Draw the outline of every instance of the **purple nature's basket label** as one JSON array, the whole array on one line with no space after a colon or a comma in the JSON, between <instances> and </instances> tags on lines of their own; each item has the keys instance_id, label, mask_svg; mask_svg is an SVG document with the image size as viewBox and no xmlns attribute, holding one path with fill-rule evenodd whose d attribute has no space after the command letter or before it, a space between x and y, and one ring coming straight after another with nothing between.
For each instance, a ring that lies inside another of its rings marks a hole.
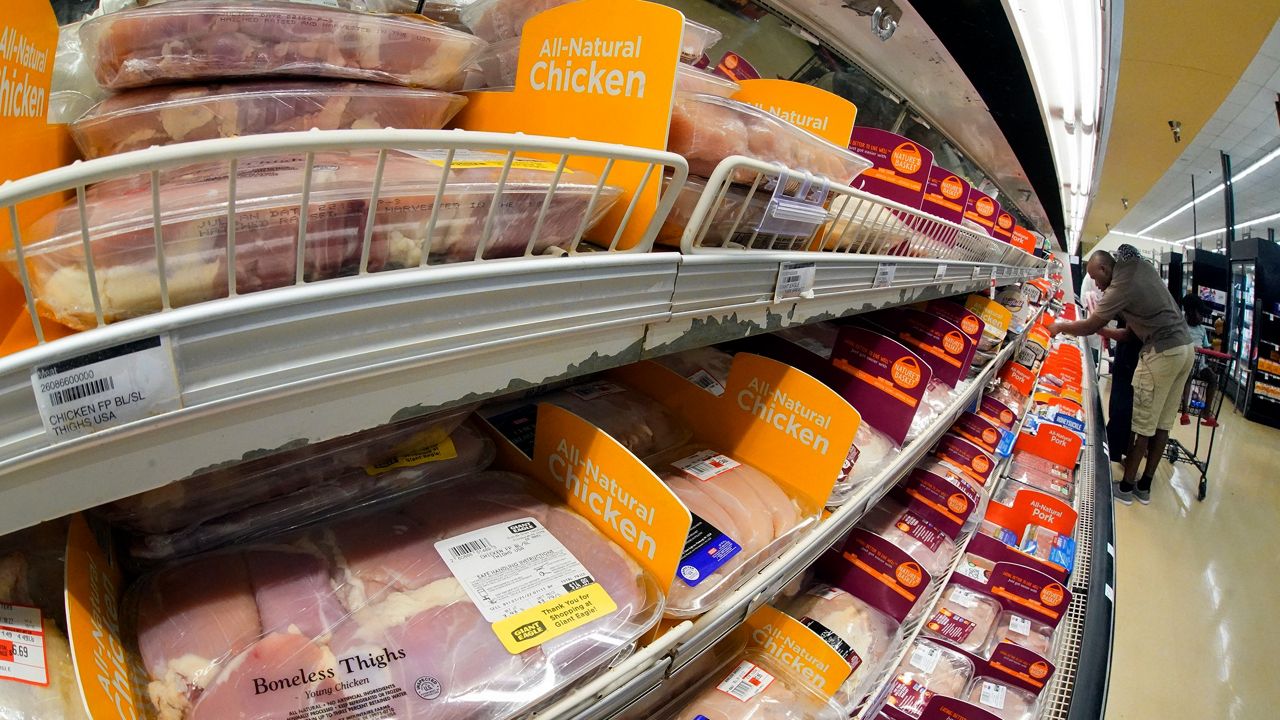
<instances>
[{"instance_id":1,"label":"purple nature's basket label","mask_svg":"<svg viewBox=\"0 0 1280 720\"><path fill-rule=\"evenodd\" d=\"M987 453L994 453L1002 437L998 427L988 420L972 412L966 412L959 417L951 429L963 438L972 442Z\"/></svg>"},{"instance_id":2,"label":"purple nature's basket label","mask_svg":"<svg viewBox=\"0 0 1280 720\"><path fill-rule=\"evenodd\" d=\"M985 675L1039 694L1051 679L1056 669L1055 665L1037 653L1010 642L1001 642L995 648L985 666L978 669L978 675Z\"/></svg>"},{"instance_id":3,"label":"purple nature's basket label","mask_svg":"<svg viewBox=\"0 0 1280 720\"><path fill-rule=\"evenodd\" d=\"M926 624L926 628L943 638L956 644L963 643L972 633L976 626L974 622L946 608L939 608Z\"/></svg>"},{"instance_id":4,"label":"purple nature's basket label","mask_svg":"<svg viewBox=\"0 0 1280 720\"><path fill-rule=\"evenodd\" d=\"M915 468L905 481L893 490L894 496L914 513L916 517L953 539L957 538L962 527L976 507L976 492L966 486L966 482L956 482L920 468ZM941 539L927 541L911 532L916 539L930 545L932 551L936 551Z\"/></svg>"},{"instance_id":5,"label":"purple nature's basket label","mask_svg":"<svg viewBox=\"0 0 1280 720\"><path fill-rule=\"evenodd\" d=\"M905 137L883 130L866 127L855 127L848 146L850 151L869 160L874 165L854 180L853 187L913 208L921 208L933 164L933 155L932 151Z\"/></svg>"},{"instance_id":6,"label":"purple nature's basket label","mask_svg":"<svg viewBox=\"0 0 1280 720\"><path fill-rule=\"evenodd\" d=\"M950 222L960 224L963 219L967 201L971 188L969 183L951 171L936 164L931 168L922 203L923 210Z\"/></svg>"},{"instance_id":7,"label":"purple nature's basket label","mask_svg":"<svg viewBox=\"0 0 1280 720\"><path fill-rule=\"evenodd\" d=\"M971 188L965 208L964 218L978 224L992 237L997 237L995 232L996 222L1001 210L1000 204L988 195L976 189Z\"/></svg>"},{"instance_id":8,"label":"purple nature's basket label","mask_svg":"<svg viewBox=\"0 0 1280 720\"><path fill-rule=\"evenodd\" d=\"M909 554L874 533L858 528L851 533L841 550L832 549L816 563L816 577L827 584L844 590L902 623L931 582L931 576Z\"/></svg>"},{"instance_id":9,"label":"purple nature's basket label","mask_svg":"<svg viewBox=\"0 0 1280 720\"><path fill-rule=\"evenodd\" d=\"M887 435L900 445L904 442L908 430L932 376L932 370L914 352L901 343L866 327L846 326L841 328L831 360L836 383L832 386L861 413L863 420Z\"/></svg>"},{"instance_id":10,"label":"purple nature's basket label","mask_svg":"<svg viewBox=\"0 0 1280 720\"><path fill-rule=\"evenodd\" d=\"M980 404L978 414L983 417L997 424L1006 430L1012 430L1018 418L1017 414L1006 404L991 396L984 396Z\"/></svg>"},{"instance_id":11,"label":"purple nature's basket label","mask_svg":"<svg viewBox=\"0 0 1280 720\"><path fill-rule=\"evenodd\" d=\"M995 463L991 455L974 443L954 433L949 433L940 440L934 453L937 457L958 468L981 485L985 485L993 472Z\"/></svg>"},{"instance_id":12,"label":"purple nature's basket label","mask_svg":"<svg viewBox=\"0 0 1280 720\"><path fill-rule=\"evenodd\" d=\"M999 716L965 701L945 696L936 695L929 700L924 710L920 715L919 720L1000 720Z\"/></svg>"}]
</instances>

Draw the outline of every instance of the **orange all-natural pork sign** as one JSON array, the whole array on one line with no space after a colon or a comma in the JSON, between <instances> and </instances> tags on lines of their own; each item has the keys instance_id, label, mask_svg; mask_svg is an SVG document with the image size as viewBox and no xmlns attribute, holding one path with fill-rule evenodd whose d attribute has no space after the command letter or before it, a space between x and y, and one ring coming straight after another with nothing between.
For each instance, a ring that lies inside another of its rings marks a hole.
<instances>
[{"instance_id":1,"label":"orange all-natural pork sign","mask_svg":"<svg viewBox=\"0 0 1280 720\"><path fill-rule=\"evenodd\" d=\"M741 90L732 98L759 108L842 148L847 147L852 133L857 113L856 105L838 96L810 85L782 80L753 79L740 81Z\"/></svg>"}]
</instances>

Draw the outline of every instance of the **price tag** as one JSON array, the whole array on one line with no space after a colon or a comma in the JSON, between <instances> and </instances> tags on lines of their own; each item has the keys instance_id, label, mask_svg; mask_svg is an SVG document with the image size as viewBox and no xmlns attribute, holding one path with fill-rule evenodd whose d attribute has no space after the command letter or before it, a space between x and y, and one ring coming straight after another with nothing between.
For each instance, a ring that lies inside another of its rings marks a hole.
<instances>
[{"instance_id":1,"label":"price tag","mask_svg":"<svg viewBox=\"0 0 1280 720\"><path fill-rule=\"evenodd\" d=\"M980 266L974 266L972 270L972 278L977 280L981 276L983 268Z\"/></svg>"},{"instance_id":2,"label":"price tag","mask_svg":"<svg viewBox=\"0 0 1280 720\"><path fill-rule=\"evenodd\" d=\"M172 350L167 336L156 336L97 351L33 369L31 381L46 434L55 442L85 436L101 430L179 409L182 402Z\"/></svg>"},{"instance_id":3,"label":"price tag","mask_svg":"<svg viewBox=\"0 0 1280 720\"><path fill-rule=\"evenodd\" d=\"M925 644L917 644L914 647L909 660L910 665L927 674L933 673L937 667L941 654L941 650L936 646Z\"/></svg>"},{"instance_id":4,"label":"price tag","mask_svg":"<svg viewBox=\"0 0 1280 720\"><path fill-rule=\"evenodd\" d=\"M11 680L30 685L47 686L49 682L44 642L44 635L41 611L37 608L0 603L0 680Z\"/></svg>"},{"instance_id":5,"label":"price tag","mask_svg":"<svg viewBox=\"0 0 1280 720\"><path fill-rule=\"evenodd\" d=\"M816 264L812 262L781 262L777 282L775 289L774 302L779 302L786 299L797 298L812 298L816 272Z\"/></svg>"},{"instance_id":6,"label":"price tag","mask_svg":"<svg viewBox=\"0 0 1280 720\"><path fill-rule=\"evenodd\" d=\"M945 263L943 263L938 265L935 271L934 279L939 280L943 279L946 275L948 271L948 265Z\"/></svg>"},{"instance_id":7,"label":"price tag","mask_svg":"<svg viewBox=\"0 0 1280 720\"><path fill-rule=\"evenodd\" d=\"M877 289L887 287L892 284L896 271L897 263L879 263L875 276L873 280L872 288Z\"/></svg>"}]
</instances>

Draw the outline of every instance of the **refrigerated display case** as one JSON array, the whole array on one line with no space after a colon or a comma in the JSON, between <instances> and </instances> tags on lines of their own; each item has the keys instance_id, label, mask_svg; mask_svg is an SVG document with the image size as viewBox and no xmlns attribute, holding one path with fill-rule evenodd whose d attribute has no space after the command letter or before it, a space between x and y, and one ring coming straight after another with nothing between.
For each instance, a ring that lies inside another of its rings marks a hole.
<instances>
[{"instance_id":1,"label":"refrigerated display case","mask_svg":"<svg viewBox=\"0 0 1280 720\"><path fill-rule=\"evenodd\" d=\"M1178 300L1186 294L1186 283L1184 279L1184 261L1182 253L1166 251L1161 254L1159 265L1160 274L1171 294Z\"/></svg>"},{"instance_id":2,"label":"refrigerated display case","mask_svg":"<svg viewBox=\"0 0 1280 720\"><path fill-rule=\"evenodd\" d=\"M1238 241L1232 246L1231 277L1230 353L1235 361L1229 388L1237 410L1250 420L1280 428L1280 246L1264 239L1251 238Z\"/></svg>"}]
</instances>

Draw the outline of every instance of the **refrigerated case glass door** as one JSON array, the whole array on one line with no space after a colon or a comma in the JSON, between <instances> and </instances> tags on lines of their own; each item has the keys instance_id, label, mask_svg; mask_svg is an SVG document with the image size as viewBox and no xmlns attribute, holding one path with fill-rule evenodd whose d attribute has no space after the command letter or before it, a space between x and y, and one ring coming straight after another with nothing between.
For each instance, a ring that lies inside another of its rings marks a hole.
<instances>
[{"instance_id":1,"label":"refrigerated case glass door","mask_svg":"<svg viewBox=\"0 0 1280 720\"><path fill-rule=\"evenodd\" d=\"M1255 267L1253 263L1232 263L1232 313L1231 332L1232 336L1231 353L1235 358L1235 383L1247 393L1252 390L1248 386L1249 374L1252 368L1254 327Z\"/></svg>"}]
</instances>

